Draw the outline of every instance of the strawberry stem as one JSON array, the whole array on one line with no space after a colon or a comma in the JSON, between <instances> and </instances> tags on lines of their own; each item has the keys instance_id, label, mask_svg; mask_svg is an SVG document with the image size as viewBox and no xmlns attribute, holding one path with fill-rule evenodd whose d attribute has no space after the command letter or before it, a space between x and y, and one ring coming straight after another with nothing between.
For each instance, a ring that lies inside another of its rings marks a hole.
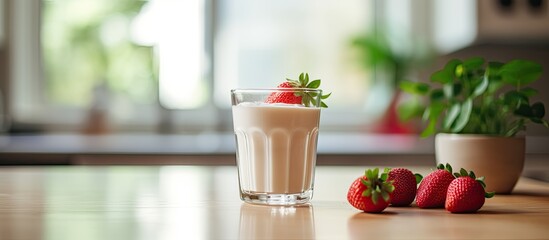
<instances>
[{"instance_id":1,"label":"strawberry stem","mask_svg":"<svg viewBox=\"0 0 549 240\"><path fill-rule=\"evenodd\" d=\"M299 88L318 89L321 84L321 79L316 79L309 82L309 73L301 73L298 78L298 80L294 80L286 77L286 81L294 88ZM316 92L310 92L302 91L297 95L302 97L302 101L303 105L308 107L311 106L317 106L319 102L315 99L318 97ZM332 94L330 93L325 95L321 94L320 99L320 107L324 108L328 108L327 104L323 100L328 98Z\"/></svg>"},{"instance_id":2,"label":"strawberry stem","mask_svg":"<svg viewBox=\"0 0 549 240\"><path fill-rule=\"evenodd\" d=\"M391 181L386 181L387 177L386 173L379 174L379 168L372 169L366 169L365 174L367 180L362 180L362 183L366 186L366 190L363 192L363 196L367 197L371 197L372 201L376 206L380 196L384 201L388 202L390 195L394 190L394 186Z\"/></svg>"},{"instance_id":3,"label":"strawberry stem","mask_svg":"<svg viewBox=\"0 0 549 240\"><path fill-rule=\"evenodd\" d=\"M484 176L478 177L477 178L475 174L473 171L469 171L469 172L463 168L461 168L459 174L458 172L454 173L454 176L458 178L461 177L469 177L476 180L483 188L484 190L486 187L486 185L484 181L485 177ZM495 192L485 192L485 198L492 198L495 194Z\"/></svg>"}]
</instances>

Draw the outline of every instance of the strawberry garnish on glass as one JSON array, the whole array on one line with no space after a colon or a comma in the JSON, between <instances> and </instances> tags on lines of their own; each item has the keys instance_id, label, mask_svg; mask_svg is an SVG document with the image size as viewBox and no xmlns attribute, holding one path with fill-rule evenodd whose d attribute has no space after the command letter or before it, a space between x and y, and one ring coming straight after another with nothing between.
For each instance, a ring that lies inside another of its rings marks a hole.
<instances>
[{"instance_id":1,"label":"strawberry garnish on glass","mask_svg":"<svg viewBox=\"0 0 549 240\"><path fill-rule=\"evenodd\" d=\"M301 104L308 107L311 106L317 106L316 97L317 99L317 92L306 91L306 89L318 89L321 83L320 78L309 82L309 77L308 73L301 73L298 80L294 80L287 78L286 81L277 86L282 91L275 92L268 96L268 98L264 101L267 103L274 103L297 104ZM302 91L285 92L283 89L298 89ZM331 93L325 95L321 95L321 99L325 99L329 97ZM322 100L320 106L324 108L328 107Z\"/></svg>"}]
</instances>

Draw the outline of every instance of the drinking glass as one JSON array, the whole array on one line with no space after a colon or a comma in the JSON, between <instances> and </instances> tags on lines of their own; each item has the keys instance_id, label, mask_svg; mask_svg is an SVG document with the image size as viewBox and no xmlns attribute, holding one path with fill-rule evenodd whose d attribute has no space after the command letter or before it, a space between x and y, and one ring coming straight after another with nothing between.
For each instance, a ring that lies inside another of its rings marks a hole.
<instances>
[{"instance_id":1,"label":"drinking glass","mask_svg":"<svg viewBox=\"0 0 549 240\"><path fill-rule=\"evenodd\" d=\"M294 205L308 203L312 197L314 182L320 114L321 90L317 89L296 88L278 89L231 89L233 122L236 139L236 160L238 169L240 196L243 201L256 204L277 205ZM311 101L307 100L295 104L277 103L281 99L299 99L311 98Z\"/></svg>"}]
</instances>

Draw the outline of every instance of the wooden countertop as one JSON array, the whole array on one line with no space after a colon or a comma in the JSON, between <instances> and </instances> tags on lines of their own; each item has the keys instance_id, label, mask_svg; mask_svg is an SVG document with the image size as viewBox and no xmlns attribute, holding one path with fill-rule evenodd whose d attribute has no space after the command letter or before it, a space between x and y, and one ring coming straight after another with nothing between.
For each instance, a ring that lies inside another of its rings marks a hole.
<instances>
[{"instance_id":1,"label":"wooden countertop","mask_svg":"<svg viewBox=\"0 0 549 240\"><path fill-rule=\"evenodd\" d=\"M0 240L23 239L195 239L459 239L549 239L549 183L522 178L512 195L499 195L487 200L483 208L477 214L451 214L442 209L420 209L416 207L397 208L391 207L381 214L366 214L353 209L346 201L346 192L349 184L367 168L360 166L317 166L314 198L309 206L297 207L271 207L251 205L241 202L238 196L237 169L233 166L51 166L47 167L0 167ZM424 174L430 170L424 168L412 169Z\"/></svg>"}]
</instances>

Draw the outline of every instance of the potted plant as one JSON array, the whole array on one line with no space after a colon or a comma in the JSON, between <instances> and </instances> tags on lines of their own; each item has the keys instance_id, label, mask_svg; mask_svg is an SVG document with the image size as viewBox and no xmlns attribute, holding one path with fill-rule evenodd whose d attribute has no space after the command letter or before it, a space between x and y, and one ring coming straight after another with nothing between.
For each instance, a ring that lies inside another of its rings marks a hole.
<instances>
[{"instance_id":1,"label":"potted plant","mask_svg":"<svg viewBox=\"0 0 549 240\"><path fill-rule=\"evenodd\" d=\"M549 122L544 119L545 107L541 102L530 103L530 98L537 94L537 90L527 86L539 78L542 72L541 66L534 62L523 60L514 60L506 63L494 62L486 62L483 58L478 57L465 60L451 60L440 70L433 73L430 78L431 84L418 82L404 81L400 84L400 88L411 95L412 99L399 106L399 113L403 120L421 116L428 124L420 136L425 137L435 134L435 151L437 163L448 163L457 168L473 169L481 176L486 176L487 190L499 193L511 193L522 171L525 155L525 136L516 134L526 129L526 125L533 123L549 127Z\"/></svg>"}]
</instances>

